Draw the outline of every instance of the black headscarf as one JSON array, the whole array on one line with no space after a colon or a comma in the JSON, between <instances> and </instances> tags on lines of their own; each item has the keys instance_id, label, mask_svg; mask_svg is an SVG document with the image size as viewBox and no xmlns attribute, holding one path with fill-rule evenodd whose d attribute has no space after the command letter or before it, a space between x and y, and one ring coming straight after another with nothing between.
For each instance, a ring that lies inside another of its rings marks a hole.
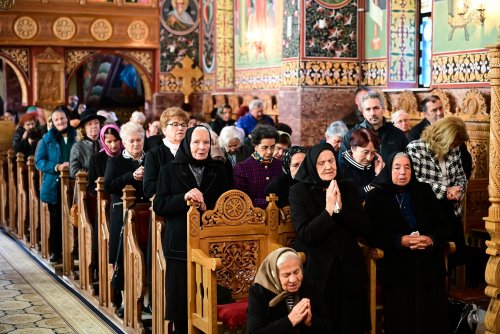
<instances>
[{"instance_id":1,"label":"black headscarf","mask_svg":"<svg viewBox=\"0 0 500 334\"><path fill-rule=\"evenodd\" d=\"M199 125L194 127L190 128L186 131L186 134L181 143L173 161L173 163L181 164L185 163L197 166L199 167L206 166L215 161L211 157L210 150L209 148L208 157L204 160L196 160L192 155L191 151L190 146L192 135L195 129L200 128L204 129L208 133L209 137L210 149L211 147L211 141L210 132L204 125Z\"/></svg>"},{"instance_id":2,"label":"black headscarf","mask_svg":"<svg viewBox=\"0 0 500 334\"><path fill-rule=\"evenodd\" d=\"M306 149L304 147L298 146L290 146L285 152L283 156L283 165L282 167L283 173L291 177L290 165L293 154L294 155L297 153L306 153Z\"/></svg>"},{"instance_id":3,"label":"black headscarf","mask_svg":"<svg viewBox=\"0 0 500 334\"><path fill-rule=\"evenodd\" d=\"M322 151L328 150L332 152L336 161L334 148L328 143L321 143L313 146L309 149L304 160L295 176L295 180L306 183L320 186L324 188L328 187L331 181L325 181L321 179L317 171L316 164L317 160Z\"/></svg>"},{"instance_id":4,"label":"black headscarf","mask_svg":"<svg viewBox=\"0 0 500 334\"><path fill-rule=\"evenodd\" d=\"M393 152L387 159L384 167L380 173L374 179L371 184L376 187L391 192L400 192L404 191L413 185L417 181L414 168L412 161L410 157L407 153L403 152ZM394 184L392 180L392 167L395 157L400 155L404 155L410 160L411 174L411 178L409 183L405 186L399 186Z\"/></svg>"}]
</instances>

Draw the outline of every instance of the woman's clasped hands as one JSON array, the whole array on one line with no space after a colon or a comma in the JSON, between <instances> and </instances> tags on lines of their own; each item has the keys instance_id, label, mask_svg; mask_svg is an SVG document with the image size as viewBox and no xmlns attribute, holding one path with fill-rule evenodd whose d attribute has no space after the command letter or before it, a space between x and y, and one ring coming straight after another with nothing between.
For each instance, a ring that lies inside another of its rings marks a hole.
<instances>
[{"instance_id":1,"label":"woman's clasped hands","mask_svg":"<svg viewBox=\"0 0 500 334\"><path fill-rule=\"evenodd\" d=\"M326 211L331 215L334 213L339 213L342 208L342 204L340 191L336 180L332 180L329 186L326 191Z\"/></svg>"},{"instance_id":2,"label":"woman's clasped hands","mask_svg":"<svg viewBox=\"0 0 500 334\"><path fill-rule=\"evenodd\" d=\"M412 234L408 235L404 235L401 239L401 244L403 247L407 247L413 250L422 250L427 248L433 245L433 241L430 237L425 235L421 235L417 232L413 232Z\"/></svg>"},{"instance_id":3,"label":"woman's clasped hands","mask_svg":"<svg viewBox=\"0 0 500 334\"><path fill-rule=\"evenodd\" d=\"M293 327L302 322L307 326L311 326L312 322L312 316L310 300L307 298L303 298L293 307L291 311L288 315L288 317Z\"/></svg>"}]
</instances>

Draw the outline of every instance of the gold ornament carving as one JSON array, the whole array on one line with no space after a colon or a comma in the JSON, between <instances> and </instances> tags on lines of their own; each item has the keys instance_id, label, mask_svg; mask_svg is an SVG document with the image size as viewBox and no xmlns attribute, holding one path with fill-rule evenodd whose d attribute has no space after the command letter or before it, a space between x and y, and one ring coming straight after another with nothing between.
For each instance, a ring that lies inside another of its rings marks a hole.
<instances>
[{"instance_id":1,"label":"gold ornament carving","mask_svg":"<svg viewBox=\"0 0 500 334\"><path fill-rule=\"evenodd\" d=\"M113 33L113 29L112 25L108 20L104 19L97 19L92 23L90 28L90 32L93 38L98 41L105 41L109 39L112 35Z\"/></svg>"},{"instance_id":2,"label":"gold ornament carving","mask_svg":"<svg viewBox=\"0 0 500 334\"><path fill-rule=\"evenodd\" d=\"M294 60L296 61L286 61L282 62L281 69L281 85L284 86L294 87L298 86L299 82L299 65L298 60Z\"/></svg>"},{"instance_id":3,"label":"gold ornament carving","mask_svg":"<svg viewBox=\"0 0 500 334\"><path fill-rule=\"evenodd\" d=\"M4 10L8 10L12 8L15 4L15 0L0 0L0 9Z\"/></svg>"},{"instance_id":4,"label":"gold ornament carving","mask_svg":"<svg viewBox=\"0 0 500 334\"><path fill-rule=\"evenodd\" d=\"M318 86L355 86L358 84L359 72L359 67L357 63L353 62L341 62L319 61L306 61L299 64L301 65L299 84L303 85Z\"/></svg>"},{"instance_id":5,"label":"gold ornament carving","mask_svg":"<svg viewBox=\"0 0 500 334\"><path fill-rule=\"evenodd\" d=\"M362 84L370 86L387 86L387 61L369 61L371 62L362 63Z\"/></svg>"},{"instance_id":6,"label":"gold ornament carving","mask_svg":"<svg viewBox=\"0 0 500 334\"><path fill-rule=\"evenodd\" d=\"M205 226L225 225L230 226L234 226L246 224L265 224L266 218L265 210L258 208L254 208L250 199L245 193L231 189L220 196L215 206L214 210L207 210L202 219L202 225Z\"/></svg>"},{"instance_id":7,"label":"gold ornament carving","mask_svg":"<svg viewBox=\"0 0 500 334\"><path fill-rule=\"evenodd\" d=\"M447 93L441 89L434 89L431 93L431 95L433 95L437 96L441 100L445 115L449 115L451 112L450 100Z\"/></svg>"},{"instance_id":8,"label":"gold ornament carving","mask_svg":"<svg viewBox=\"0 0 500 334\"><path fill-rule=\"evenodd\" d=\"M66 74L69 75L73 70L75 68L86 58L97 52L93 51L85 51L75 50L71 50L66 52L65 60L66 68Z\"/></svg>"},{"instance_id":9,"label":"gold ornament carving","mask_svg":"<svg viewBox=\"0 0 500 334\"><path fill-rule=\"evenodd\" d=\"M139 62L147 72L149 76L153 77L153 56L152 52L144 51L132 51L128 52L124 52L124 54L132 58L133 58Z\"/></svg>"},{"instance_id":10,"label":"gold ornament carving","mask_svg":"<svg viewBox=\"0 0 500 334\"><path fill-rule=\"evenodd\" d=\"M237 71L235 75L235 86L237 90L276 89L280 88L281 80L281 67L277 67L273 68L261 69L249 70L245 70Z\"/></svg>"},{"instance_id":11,"label":"gold ornament carving","mask_svg":"<svg viewBox=\"0 0 500 334\"><path fill-rule=\"evenodd\" d=\"M61 58L61 56L50 47L47 47L44 51L43 53L39 54L36 58L39 60L60 60Z\"/></svg>"},{"instance_id":12,"label":"gold ornament carving","mask_svg":"<svg viewBox=\"0 0 500 334\"><path fill-rule=\"evenodd\" d=\"M486 52L481 52L479 53L469 53L453 55L447 55L443 56L437 55L433 55L432 60L432 84L454 84L480 82L488 82L489 80L488 76L490 72L490 60Z\"/></svg>"},{"instance_id":13,"label":"gold ornament carving","mask_svg":"<svg viewBox=\"0 0 500 334\"><path fill-rule=\"evenodd\" d=\"M17 36L22 39L30 39L34 37L37 33L38 31L38 26L36 21L32 18L28 16L22 16L15 21L14 26L14 31Z\"/></svg>"},{"instance_id":14,"label":"gold ornament carving","mask_svg":"<svg viewBox=\"0 0 500 334\"><path fill-rule=\"evenodd\" d=\"M471 179L484 178L488 178L488 142L486 138L482 140L468 140L467 145L468 150L472 157L473 167L472 176L471 174Z\"/></svg>"},{"instance_id":15,"label":"gold ornament carving","mask_svg":"<svg viewBox=\"0 0 500 334\"><path fill-rule=\"evenodd\" d=\"M148 37L149 33L149 29L147 25L147 24L142 21L138 20L140 21L134 21L130 23L127 29L127 33L130 39L135 40L133 41L139 42L143 41Z\"/></svg>"},{"instance_id":16,"label":"gold ornament carving","mask_svg":"<svg viewBox=\"0 0 500 334\"><path fill-rule=\"evenodd\" d=\"M487 109L486 100L480 91L476 89L469 89L462 100L461 117L465 120L480 120L489 121L489 116Z\"/></svg>"},{"instance_id":17,"label":"gold ornament carving","mask_svg":"<svg viewBox=\"0 0 500 334\"><path fill-rule=\"evenodd\" d=\"M6 55L10 58L24 71L28 78L30 77L29 74L29 50L27 49L13 49L1 48L0 52L5 54Z\"/></svg>"},{"instance_id":18,"label":"gold ornament carving","mask_svg":"<svg viewBox=\"0 0 500 334\"><path fill-rule=\"evenodd\" d=\"M52 27L53 32L56 37L62 40L68 40L72 38L76 33L76 26L74 22L70 18L66 17L59 17L54 23Z\"/></svg>"},{"instance_id":19,"label":"gold ornament carving","mask_svg":"<svg viewBox=\"0 0 500 334\"><path fill-rule=\"evenodd\" d=\"M258 240L249 240L248 241L228 242L217 242L209 244L208 257L221 258L222 267L217 272L217 284L227 288L231 290L233 294L246 294L255 277L258 268L259 260L261 256L261 251Z\"/></svg>"},{"instance_id":20,"label":"gold ornament carving","mask_svg":"<svg viewBox=\"0 0 500 334\"><path fill-rule=\"evenodd\" d=\"M417 100L415 96L411 91L406 90L399 94L399 96L398 101L395 110L399 110L402 109L404 110L411 115L419 114L418 113L419 109L418 108Z\"/></svg>"}]
</instances>

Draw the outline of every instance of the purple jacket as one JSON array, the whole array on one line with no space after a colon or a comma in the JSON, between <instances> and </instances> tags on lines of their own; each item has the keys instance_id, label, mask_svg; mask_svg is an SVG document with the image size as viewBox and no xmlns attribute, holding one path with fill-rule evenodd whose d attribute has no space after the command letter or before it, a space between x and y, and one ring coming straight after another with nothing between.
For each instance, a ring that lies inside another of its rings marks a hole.
<instances>
[{"instance_id":1,"label":"purple jacket","mask_svg":"<svg viewBox=\"0 0 500 334\"><path fill-rule=\"evenodd\" d=\"M246 160L235 165L233 173L234 184L234 188L243 191L251 198L254 206L265 209L267 205L266 198L266 193L265 189L270 182L281 173L282 165L282 161L278 159L273 159L271 164L265 165L255 159L251 156Z\"/></svg>"}]
</instances>

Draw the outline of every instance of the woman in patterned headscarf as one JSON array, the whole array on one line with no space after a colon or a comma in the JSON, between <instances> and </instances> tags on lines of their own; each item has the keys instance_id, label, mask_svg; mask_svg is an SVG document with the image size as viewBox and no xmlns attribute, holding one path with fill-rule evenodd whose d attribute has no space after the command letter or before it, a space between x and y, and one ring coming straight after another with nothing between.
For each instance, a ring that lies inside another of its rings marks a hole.
<instances>
[{"instance_id":1,"label":"woman in patterned headscarf","mask_svg":"<svg viewBox=\"0 0 500 334\"><path fill-rule=\"evenodd\" d=\"M266 194L275 193L278 197L277 205L281 208L288 205L289 205L289 188L296 183L294 177L306 155L306 148L299 146L290 146L285 152L283 156L283 160L282 173L274 179L271 182L266 188Z\"/></svg>"},{"instance_id":2,"label":"woman in patterned headscarf","mask_svg":"<svg viewBox=\"0 0 500 334\"><path fill-rule=\"evenodd\" d=\"M320 304L318 289L314 287L313 283L303 276L302 262L300 257L293 249L284 247L276 250L268 254L259 267L254 283L249 290L247 325L249 334L256 333L321 333L330 332L330 324L324 316Z\"/></svg>"}]
</instances>

